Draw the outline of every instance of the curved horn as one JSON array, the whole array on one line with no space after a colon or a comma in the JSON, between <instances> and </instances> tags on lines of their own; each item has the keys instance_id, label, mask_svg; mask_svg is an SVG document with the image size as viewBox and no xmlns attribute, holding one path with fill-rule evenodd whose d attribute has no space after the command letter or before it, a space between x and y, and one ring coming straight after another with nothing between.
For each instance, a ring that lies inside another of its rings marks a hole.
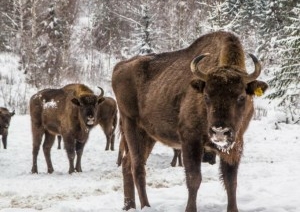
<instances>
[{"instance_id":1,"label":"curved horn","mask_svg":"<svg viewBox=\"0 0 300 212\"><path fill-rule=\"evenodd\" d=\"M252 59L254 63L255 67L255 68L254 72L250 74L245 77L244 76L245 81L247 84L257 79L261 72L261 65L257 58L252 54L249 54L249 55Z\"/></svg>"},{"instance_id":2,"label":"curved horn","mask_svg":"<svg viewBox=\"0 0 300 212\"><path fill-rule=\"evenodd\" d=\"M99 96L99 97L103 97L104 95L104 91L99 85L98 87L101 91L100 95Z\"/></svg>"},{"instance_id":3,"label":"curved horn","mask_svg":"<svg viewBox=\"0 0 300 212\"><path fill-rule=\"evenodd\" d=\"M201 79L201 80L206 81L207 81L207 75L201 71L197 68L198 63L205 57L208 55L209 55L209 53L205 53L205 54L200 55L193 59L190 65L191 71Z\"/></svg>"}]
</instances>

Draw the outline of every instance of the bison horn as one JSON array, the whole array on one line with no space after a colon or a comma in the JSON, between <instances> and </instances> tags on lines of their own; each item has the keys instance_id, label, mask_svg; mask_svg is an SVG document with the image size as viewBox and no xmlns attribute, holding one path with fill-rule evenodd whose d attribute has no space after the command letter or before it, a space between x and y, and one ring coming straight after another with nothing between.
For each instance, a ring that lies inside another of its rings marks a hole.
<instances>
[{"instance_id":1,"label":"bison horn","mask_svg":"<svg viewBox=\"0 0 300 212\"><path fill-rule=\"evenodd\" d=\"M197 67L199 62L205 57L208 55L209 55L209 53L205 53L205 54L200 55L193 59L190 65L191 71L196 75L202 80L205 81L207 81L207 75L198 69L198 67Z\"/></svg>"},{"instance_id":2,"label":"bison horn","mask_svg":"<svg viewBox=\"0 0 300 212\"><path fill-rule=\"evenodd\" d=\"M249 55L252 59L254 63L255 67L255 68L254 72L250 74L244 78L246 83L248 84L249 83L257 79L261 72L261 65L258 60L253 54L249 54Z\"/></svg>"},{"instance_id":3,"label":"bison horn","mask_svg":"<svg viewBox=\"0 0 300 212\"><path fill-rule=\"evenodd\" d=\"M103 97L104 95L104 91L99 85L98 88L99 88L101 92L99 96L99 97Z\"/></svg>"}]
</instances>

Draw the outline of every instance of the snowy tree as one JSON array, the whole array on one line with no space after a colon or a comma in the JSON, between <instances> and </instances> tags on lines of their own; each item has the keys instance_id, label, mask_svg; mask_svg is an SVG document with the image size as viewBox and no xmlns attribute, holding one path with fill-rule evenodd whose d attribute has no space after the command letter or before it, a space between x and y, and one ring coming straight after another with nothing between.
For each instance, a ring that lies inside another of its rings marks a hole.
<instances>
[{"instance_id":1,"label":"snowy tree","mask_svg":"<svg viewBox=\"0 0 300 212\"><path fill-rule=\"evenodd\" d=\"M213 6L214 10L213 14L210 19L214 29L222 29L235 31L239 27L238 22L240 10L242 6L242 4L240 0L226 0L223 2L217 3Z\"/></svg>"},{"instance_id":2,"label":"snowy tree","mask_svg":"<svg viewBox=\"0 0 300 212\"><path fill-rule=\"evenodd\" d=\"M275 73L273 78L269 82L269 84L272 89L272 93L268 95L268 98L273 99L279 99L279 104L287 114L287 122L289 123L300 122L300 66L299 62L300 56L300 4L299 4L291 10L289 17L291 24L283 28L284 32L284 38L278 41L278 42L281 47L281 54L282 56L280 69Z\"/></svg>"}]
</instances>

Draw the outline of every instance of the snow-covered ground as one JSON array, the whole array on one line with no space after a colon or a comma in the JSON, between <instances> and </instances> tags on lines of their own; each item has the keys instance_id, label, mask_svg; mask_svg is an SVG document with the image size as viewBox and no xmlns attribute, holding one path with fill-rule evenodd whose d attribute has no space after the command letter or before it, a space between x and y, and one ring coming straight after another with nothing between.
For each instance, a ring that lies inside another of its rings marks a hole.
<instances>
[{"instance_id":1,"label":"snow-covered ground","mask_svg":"<svg viewBox=\"0 0 300 212\"><path fill-rule=\"evenodd\" d=\"M16 115L12 118L8 140L8 149L4 150L1 143L0 156L0 212L31 212L35 211L56 212L105 212L122 211L123 199L122 179L121 168L116 166L117 151L104 151L105 145L104 133L98 127L93 129L83 154L82 165L83 173L68 174L68 163L66 154L64 150L57 150L57 142L52 150L53 165L55 170L53 174L47 174L45 160L41 149L38 159L39 174L31 174L31 137L30 120L28 115ZM237 199L240 212L300 212L300 126L280 124L280 130L276 130L266 119L261 121L252 121L245 136L245 145L243 158L239 169ZM182 212L185 208L187 197L187 193L183 168L170 166L173 153L172 149L157 143L147 163L147 189L151 208L146 208L141 211L150 212ZM218 165L202 164L203 181L200 188L197 202L199 211L206 212L219 212L226 211L226 195L218 176ZM140 211L138 196L137 203L138 209L133 211Z\"/></svg>"}]
</instances>

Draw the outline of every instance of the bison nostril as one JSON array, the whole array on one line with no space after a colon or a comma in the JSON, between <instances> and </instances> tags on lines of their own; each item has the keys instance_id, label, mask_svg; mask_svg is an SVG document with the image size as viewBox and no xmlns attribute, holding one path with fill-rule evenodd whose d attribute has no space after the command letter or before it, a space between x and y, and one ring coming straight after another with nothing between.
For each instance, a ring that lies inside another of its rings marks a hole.
<instances>
[{"instance_id":1,"label":"bison nostril","mask_svg":"<svg viewBox=\"0 0 300 212\"><path fill-rule=\"evenodd\" d=\"M224 132L224 136L225 135L229 137L231 137L232 133L231 130L227 130L229 131Z\"/></svg>"}]
</instances>

